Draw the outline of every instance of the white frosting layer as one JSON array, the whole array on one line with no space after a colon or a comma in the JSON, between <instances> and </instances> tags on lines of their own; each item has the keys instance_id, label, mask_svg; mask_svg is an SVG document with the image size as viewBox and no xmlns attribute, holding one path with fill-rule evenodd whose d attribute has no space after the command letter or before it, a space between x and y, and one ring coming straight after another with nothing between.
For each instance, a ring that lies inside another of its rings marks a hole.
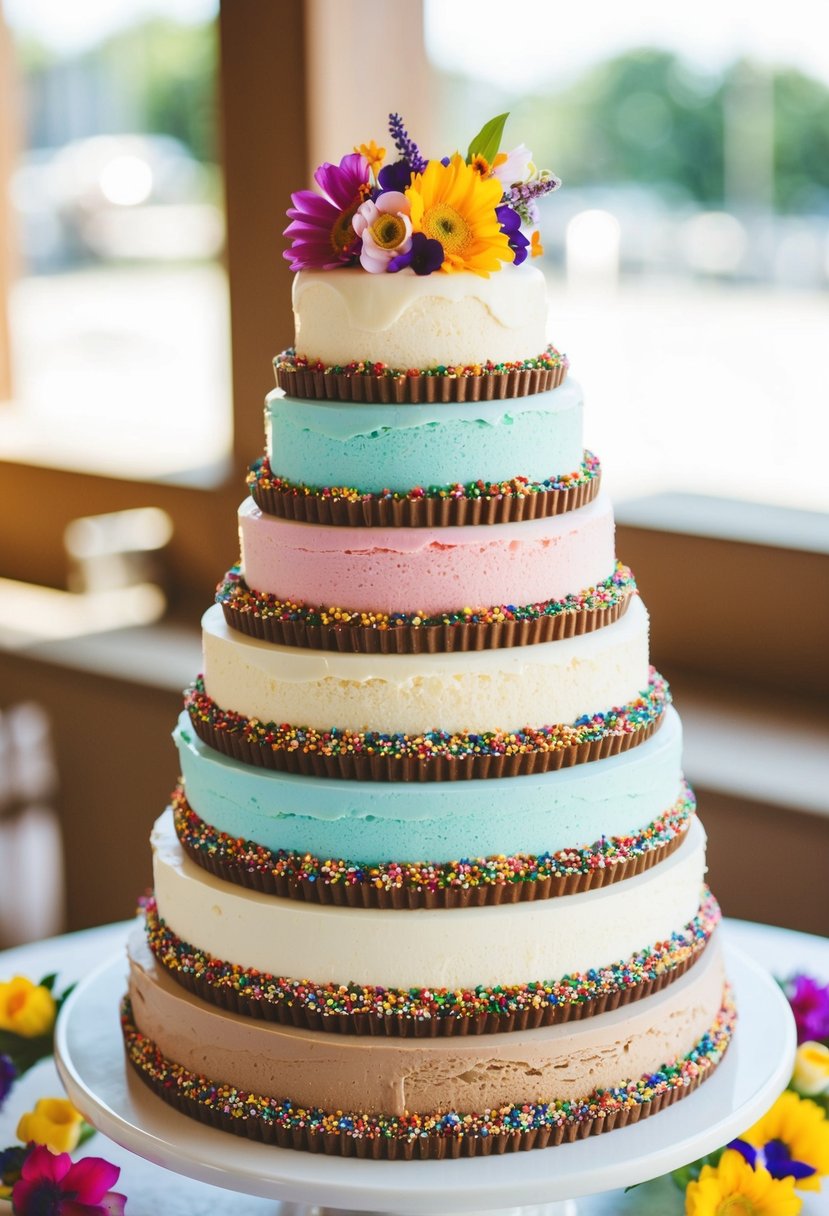
<instances>
[{"instance_id":1,"label":"white frosting layer","mask_svg":"<svg viewBox=\"0 0 829 1216\"><path fill-rule=\"evenodd\" d=\"M433 730L480 732L576 722L580 716L619 707L634 699L648 684L648 616L637 597L620 620L585 636L526 647L454 654L374 655L313 651L263 642L233 631L227 626L220 606L214 605L203 616L204 680L206 693L222 708L265 722L287 723L319 729L421 733Z\"/></svg>"},{"instance_id":2,"label":"white frosting layer","mask_svg":"<svg viewBox=\"0 0 829 1216\"><path fill-rule=\"evenodd\" d=\"M558 979L574 971L583 971L623 961L642 949L669 938L697 914L705 868L705 832L695 818L683 843L669 858L640 876L586 893L535 902L446 910L389 910L338 908L276 898L225 883L191 862L180 848L169 809L157 822L152 833L155 891L160 915L177 937L219 959L276 975L319 982L354 983L395 988L424 987L467 987Z\"/></svg>"},{"instance_id":3,"label":"white frosting layer","mask_svg":"<svg viewBox=\"0 0 829 1216\"><path fill-rule=\"evenodd\" d=\"M527 263L519 267L509 266L487 278L466 272L419 276L409 270L393 274L370 274L358 268L332 271L301 271L293 281L296 353L327 364L346 364L353 361L381 362L400 369L522 360L536 357L546 349L547 288L541 271Z\"/></svg>"}]
</instances>

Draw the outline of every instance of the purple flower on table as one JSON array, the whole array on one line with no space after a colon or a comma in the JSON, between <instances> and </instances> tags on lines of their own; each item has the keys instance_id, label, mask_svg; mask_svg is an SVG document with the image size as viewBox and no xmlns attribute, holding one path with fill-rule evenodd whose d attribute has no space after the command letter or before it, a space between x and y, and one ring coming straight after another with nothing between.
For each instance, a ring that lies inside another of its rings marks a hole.
<instances>
[{"instance_id":1,"label":"purple flower on table","mask_svg":"<svg viewBox=\"0 0 829 1216\"><path fill-rule=\"evenodd\" d=\"M445 257L443 247L438 240L427 238L424 233L414 233L411 238L411 246L408 252L402 253L388 262L387 270L393 273L410 267L417 275L427 275L440 269Z\"/></svg>"},{"instance_id":2,"label":"purple flower on table","mask_svg":"<svg viewBox=\"0 0 829 1216\"><path fill-rule=\"evenodd\" d=\"M2 1109L5 1099L10 1091L13 1084L18 1075L18 1071L12 1059L6 1054L0 1053L0 1109Z\"/></svg>"},{"instance_id":3,"label":"purple flower on table","mask_svg":"<svg viewBox=\"0 0 829 1216\"><path fill-rule=\"evenodd\" d=\"M343 157L338 166L328 163L321 165L313 176L321 193L305 190L291 194L293 206L286 212L291 222L283 233L291 239L291 248L283 253L294 271L305 269L332 269L355 262L360 250L360 242L352 223L355 213L370 194L368 161L360 153L352 153Z\"/></svg>"},{"instance_id":4,"label":"purple flower on table","mask_svg":"<svg viewBox=\"0 0 829 1216\"><path fill-rule=\"evenodd\" d=\"M123 1216L127 1199L109 1189L117 1180L120 1174L119 1168L100 1158L85 1158L73 1164L68 1153L52 1154L45 1146L36 1145L27 1155L22 1165L20 1180L15 1183L12 1194L13 1209L17 1216Z\"/></svg>"},{"instance_id":5,"label":"purple flower on table","mask_svg":"<svg viewBox=\"0 0 829 1216\"><path fill-rule=\"evenodd\" d=\"M506 204L496 207L496 214L502 231L507 237L510 249L514 252L513 264L517 266L523 263L527 259L530 240L520 230L521 218L513 208Z\"/></svg>"},{"instance_id":6,"label":"purple flower on table","mask_svg":"<svg viewBox=\"0 0 829 1216\"><path fill-rule=\"evenodd\" d=\"M807 975L800 974L794 976L783 987L794 1014L797 1030L797 1039L799 1044L810 1040L819 1041L829 1038L829 985L822 985Z\"/></svg>"}]
</instances>

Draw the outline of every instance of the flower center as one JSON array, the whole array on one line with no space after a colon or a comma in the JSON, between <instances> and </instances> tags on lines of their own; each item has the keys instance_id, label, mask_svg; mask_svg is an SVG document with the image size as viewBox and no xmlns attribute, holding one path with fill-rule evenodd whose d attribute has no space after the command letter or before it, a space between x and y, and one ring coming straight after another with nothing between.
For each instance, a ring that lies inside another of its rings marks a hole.
<instances>
[{"instance_id":1,"label":"flower center","mask_svg":"<svg viewBox=\"0 0 829 1216\"><path fill-rule=\"evenodd\" d=\"M461 254L470 243L472 236L471 228L462 215L447 203L438 203L424 212L422 219L422 230L429 238L439 240L447 254Z\"/></svg>"},{"instance_id":2,"label":"flower center","mask_svg":"<svg viewBox=\"0 0 829 1216\"><path fill-rule=\"evenodd\" d=\"M71 1197L63 1192L58 1184L52 1181L44 1179L39 1181L36 1189L32 1191L27 1199L25 1209L28 1216L56 1216L62 1209L63 1201Z\"/></svg>"},{"instance_id":3,"label":"flower center","mask_svg":"<svg viewBox=\"0 0 829 1216\"><path fill-rule=\"evenodd\" d=\"M341 213L331 229L330 240L334 252L339 256L347 252L356 239L352 224L353 218L361 200L358 199L353 206Z\"/></svg>"},{"instance_id":4,"label":"flower center","mask_svg":"<svg viewBox=\"0 0 829 1216\"><path fill-rule=\"evenodd\" d=\"M8 1000L7 1007L8 1014L12 1017L18 1014L25 1005L27 1001L28 994L25 990L12 994Z\"/></svg>"},{"instance_id":5,"label":"flower center","mask_svg":"<svg viewBox=\"0 0 829 1216\"><path fill-rule=\"evenodd\" d=\"M716 1209L715 1216L759 1216L757 1208L745 1195L733 1195L725 1198L719 1203Z\"/></svg>"},{"instance_id":6,"label":"flower center","mask_svg":"<svg viewBox=\"0 0 829 1216\"><path fill-rule=\"evenodd\" d=\"M370 228L371 235L376 245L383 249L395 249L406 237L406 228L404 222L398 216L390 214L382 214Z\"/></svg>"}]
</instances>

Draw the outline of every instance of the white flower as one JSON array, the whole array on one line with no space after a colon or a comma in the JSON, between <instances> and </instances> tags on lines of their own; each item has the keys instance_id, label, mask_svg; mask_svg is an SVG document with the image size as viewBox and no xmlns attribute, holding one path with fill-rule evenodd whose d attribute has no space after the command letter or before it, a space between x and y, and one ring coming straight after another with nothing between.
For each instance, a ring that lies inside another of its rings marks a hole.
<instances>
[{"instance_id":1,"label":"white flower","mask_svg":"<svg viewBox=\"0 0 829 1216\"><path fill-rule=\"evenodd\" d=\"M793 1079L792 1083L797 1092L805 1096L815 1096L829 1093L829 1047L815 1041L806 1041L797 1050Z\"/></svg>"},{"instance_id":2,"label":"white flower","mask_svg":"<svg viewBox=\"0 0 829 1216\"><path fill-rule=\"evenodd\" d=\"M493 168L493 173L501 182L506 191L510 186L520 183L524 183L532 177L536 170L532 160L532 153L523 143L505 155L506 159L498 163L498 157Z\"/></svg>"},{"instance_id":3,"label":"white flower","mask_svg":"<svg viewBox=\"0 0 829 1216\"><path fill-rule=\"evenodd\" d=\"M411 247L412 226L409 216L409 202L403 193L392 191L386 191L378 196L376 200L368 200L359 207L353 218L354 231L362 240L360 262L363 268L371 273L385 272L389 262L397 255L408 252Z\"/></svg>"}]
</instances>

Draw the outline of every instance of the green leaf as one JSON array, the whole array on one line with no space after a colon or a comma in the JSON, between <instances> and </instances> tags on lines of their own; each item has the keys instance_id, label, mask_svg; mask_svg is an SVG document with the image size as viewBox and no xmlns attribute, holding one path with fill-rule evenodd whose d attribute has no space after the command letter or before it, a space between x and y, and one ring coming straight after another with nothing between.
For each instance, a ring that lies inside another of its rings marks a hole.
<instances>
[{"instance_id":1,"label":"green leaf","mask_svg":"<svg viewBox=\"0 0 829 1216\"><path fill-rule=\"evenodd\" d=\"M53 1055L53 1036L51 1031L44 1035L31 1038L27 1038L8 1031L0 1031L0 1052L9 1056L12 1060L20 1077L40 1060Z\"/></svg>"},{"instance_id":2,"label":"green leaf","mask_svg":"<svg viewBox=\"0 0 829 1216\"><path fill-rule=\"evenodd\" d=\"M471 162L475 155L483 156L491 165L499 149L508 113L504 113L488 121L470 143L467 155L467 163Z\"/></svg>"},{"instance_id":3,"label":"green leaf","mask_svg":"<svg viewBox=\"0 0 829 1216\"><path fill-rule=\"evenodd\" d=\"M40 980L39 985L45 988L52 993L57 977L57 972L51 973Z\"/></svg>"}]
</instances>

